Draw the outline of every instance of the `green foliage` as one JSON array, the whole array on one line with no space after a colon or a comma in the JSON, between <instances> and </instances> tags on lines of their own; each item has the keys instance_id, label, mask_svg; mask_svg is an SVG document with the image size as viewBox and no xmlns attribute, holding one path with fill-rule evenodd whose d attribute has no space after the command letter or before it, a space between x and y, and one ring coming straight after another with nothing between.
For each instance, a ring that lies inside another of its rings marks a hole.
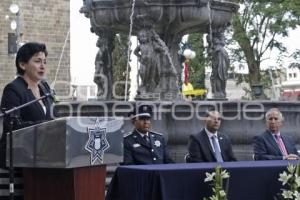
<instances>
[{"instance_id":1,"label":"green foliage","mask_svg":"<svg viewBox=\"0 0 300 200\"><path fill-rule=\"evenodd\" d=\"M124 34L119 34L115 36L114 42L113 59L113 82L115 83L121 81L125 83L126 79L127 56L127 51L128 47L127 43L128 39L127 40L128 36ZM123 84L115 84L115 88L114 90L116 94L116 95L124 97L125 95L125 85Z\"/></svg>"},{"instance_id":2,"label":"green foliage","mask_svg":"<svg viewBox=\"0 0 300 200\"><path fill-rule=\"evenodd\" d=\"M267 0L237 0L234 2L240 3L241 5L240 13L236 15L233 21L233 38L238 44L238 48L235 47L231 50L236 62L237 61L241 63L246 62L249 69L249 78L248 78L250 85L255 84L262 84L262 79L260 71L260 65L263 60L268 58L270 52L276 48L279 52L279 61L285 56L286 48L280 39L283 37L288 37L288 32L300 25L300 0L275 0L271 1Z\"/></svg>"},{"instance_id":3,"label":"green foliage","mask_svg":"<svg viewBox=\"0 0 300 200\"><path fill-rule=\"evenodd\" d=\"M290 55L290 57L294 59L296 61L291 63L290 64L288 67L291 68L296 68L300 69L300 49L297 49L295 52Z\"/></svg>"},{"instance_id":4,"label":"green foliage","mask_svg":"<svg viewBox=\"0 0 300 200\"><path fill-rule=\"evenodd\" d=\"M188 39L188 43L192 45L193 52L194 50L196 54L196 57L190 61L188 65L189 67L189 80L192 85L193 85L194 89L204 89L205 87L205 71L206 59L204 55L205 47L204 49L203 38L203 34L198 33L194 33L189 35Z\"/></svg>"}]
</instances>

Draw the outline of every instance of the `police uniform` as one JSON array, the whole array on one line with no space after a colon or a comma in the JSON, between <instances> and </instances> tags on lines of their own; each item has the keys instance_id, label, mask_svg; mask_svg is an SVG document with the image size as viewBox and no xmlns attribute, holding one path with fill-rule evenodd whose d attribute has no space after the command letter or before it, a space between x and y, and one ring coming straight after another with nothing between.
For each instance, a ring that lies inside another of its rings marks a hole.
<instances>
[{"instance_id":1,"label":"police uniform","mask_svg":"<svg viewBox=\"0 0 300 200\"><path fill-rule=\"evenodd\" d=\"M158 133L152 132L150 131L146 134L139 133L137 130L133 130L131 133L124 137L124 164L126 165L155 164L173 163L173 162L168 153L166 144L163 135ZM141 105L137 111L130 112L131 118L138 117L142 117L141 116L150 118L152 111L150 107L146 105ZM144 135L147 135L149 137L147 139L143 138Z\"/></svg>"},{"instance_id":2,"label":"police uniform","mask_svg":"<svg viewBox=\"0 0 300 200\"><path fill-rule=\"evenodd\" d=\"M168 153L166 147L165 141L162 135L158 133L152 132L148 132L149 138L149 142L146 141L136 129L132 133L124 137L124 164L127 165L133 164L137 165L142 164L156 164L173 163L173 162Z\"/></svg>"}]
</instances>

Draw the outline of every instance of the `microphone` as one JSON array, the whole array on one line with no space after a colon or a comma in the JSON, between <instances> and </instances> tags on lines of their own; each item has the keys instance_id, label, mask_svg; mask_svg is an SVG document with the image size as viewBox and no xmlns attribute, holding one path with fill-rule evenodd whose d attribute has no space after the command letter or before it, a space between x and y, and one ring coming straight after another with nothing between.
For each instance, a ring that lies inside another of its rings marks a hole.
<instances>
[{"instance_id":1,"label":"microphone","mask_svg":"<svg viewBox=\"0 0 300 200\"><path fill-rule=\"evenodd\" d=\"M44 79L43 78L40 82L41 89L43 90L45 96L47 97L51 97L54 102L57 102L56 96L54 95L56 95L54 90L50 88L50 87L46 80Z\"/></svg>"}]
</instances>

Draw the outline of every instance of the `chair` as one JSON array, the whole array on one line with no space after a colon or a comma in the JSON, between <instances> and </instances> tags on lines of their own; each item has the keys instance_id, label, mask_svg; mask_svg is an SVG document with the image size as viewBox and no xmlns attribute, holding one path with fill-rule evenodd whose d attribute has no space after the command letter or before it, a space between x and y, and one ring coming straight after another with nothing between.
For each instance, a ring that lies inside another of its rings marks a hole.
<instances>
[{"instance_id":1,"label":"chair","mask_svg":"<svg viewBox=\"0 0 300 200\"><path fill-rule=\"evenodd\" d=\"M190 154L188 152L187 155L186 153L184 157L185 163L188 163L190 158Z\"/></svg>"}]
</instances>

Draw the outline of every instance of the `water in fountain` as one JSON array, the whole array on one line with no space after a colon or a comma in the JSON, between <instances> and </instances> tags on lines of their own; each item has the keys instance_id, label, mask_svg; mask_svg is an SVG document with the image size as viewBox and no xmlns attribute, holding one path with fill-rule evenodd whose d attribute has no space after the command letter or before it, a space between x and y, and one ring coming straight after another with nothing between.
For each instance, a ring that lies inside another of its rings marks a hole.
<instances>
[{"instance_id":1,"label":"water in fountain","mask_svg":"<svg viewBox=\"0 0 300 200\"><path fill-rule=\"evenodd\" d=\"M154 33L155 37L159 43L162 47L164 52L168 59L170 63L172 71L172 72L175 76L177 74L176 69L174 65L170 54L169 49L166 45L165 43L153 29L153 35Z\"/></svg>"},{"instance_id":2,"label":"water in fountain","mask_svg":"<svg viewBox=\"0 0 300 200\"><path fill-rule=\"evenodd\" d=\"M135 2L137 1L133 0L131 10L130 19L129 32L128 39L128 43L127 60L126 74L125 91L125 96L124 101L127 101L127 92L128 88L127 87L129 72L130 55L131 51L131 38L132 34L133 20L135 6Z\"/></svg>"},{"instance_id":3,"label":"water in fountain","mask_svg":"<svg viewBox=\"0 0 300 200\"><path fill-rule=\"evenodd\" d=\"M208 14L209 18L209 34L208 32L209 41L212 42L212 36L213 38L212 31L212 16L211 11L212 13L211 6L211 0L209 0L207 3ZM208 50L210 53L212 50L212 44ZM209 52L209 56L211 57L211 55Z\"/></svg>"},{"instance_id":4,"label":"water in fountain","mask_svg":"<svg viewBox=\"0 0 300 200\"><path fill-rule=\"evenodd\" d=\"M171 66L171 73L175 78L177 74L177 71L175 67L169 51L169 49L165 43L156 32L154 29L151 29L152 34L154 37L154 38L158 43L162 49L163 54L166 56L169 62L168 66L166 65L163 67L167 67ZM125 91L125 102L127 99L127 87L128 75L130 58L131 48L131 36L133 24L133 19L135 8L135 0L134 0L132 4L132 7L130 15L130 26L128 40L128 52L127 67Z\"/></svg>"}]
</instances>

